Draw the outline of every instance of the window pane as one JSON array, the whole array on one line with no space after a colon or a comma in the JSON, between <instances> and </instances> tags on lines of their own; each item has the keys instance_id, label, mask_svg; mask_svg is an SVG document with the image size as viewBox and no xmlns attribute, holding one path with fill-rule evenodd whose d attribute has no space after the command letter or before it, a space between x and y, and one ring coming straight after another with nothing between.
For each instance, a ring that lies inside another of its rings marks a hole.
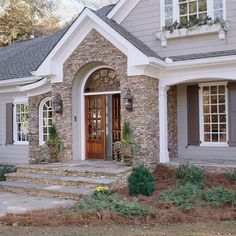
<instances>
[{"instance_id":1,"label":"window pane","mask_svg":"<svg viewBox=\"0 0 236 236\"><path fill-rule=\"evenodd\" d=\"M180 4L180 15L187 15L188 11L187 13L187 3L182 3L184 4Z\"/></svg>"},{"instance_id":2,"label":"window pane","mask_svg":"<svg viewBox=\"0 0 236 236\"><path fill-rule=\"evenodd\" d=\"M204 141L208 143L211 142L215 143L220 142L226 143L227 141L227 117L226 110L227 104L226 102L227 90L225 85L214 85L212 86L206 86L202 87L201 92L202 90L202 97L203 103L202 107L203 117L203 127L202 127L204 131Z\"/></svg>"},{"instance_id":3,"label":"window pane","mask_svg":"<svg viewBox=\"0 0 236 236\"><path fill-rule=\"evenodd\" d=\"M211 142L211 138L210 134L205 134L204 136L205 142Z\"/></svg>"},{"instance_id":4,"label":"window pane","mask_svg":"<svg viewBox=\"0 0 236 236\"><path fill-rule=\"evenodd\" d=\"M173 13L173 10L172 6L166 6L165 9L165 17L167 18L172 17Z\"/></svg>"},{"instance_id":5,"label":"window pane","mask_svg":"<svg viewBox=\"0 0 236 236\"><path fill-rule=\"evenodd\" d=\"M204 105L203 111L205 114L209 114L210 112L209 106L208 105Z\"/></svg>"},{"instance_id":6,"label":"window pane","mask_svg":"<svg viewBox=\"0 0 236 236\"><path fill-rule=\"evenodd\" d=\"M205 0L199 0L199 12L202 12L207 11L207 1Z\"/></svg>"},{"instance_id":7,"label":"window pane","mask_svg":"<svg viewBox=\"0 0 236 236\"><path fill-rule=\"evenodd\" d=\"M218 134L212 134L212 142L218 142Z\"/></svg>"},{"instance_id":8,"label":"window pane","mask_svg":"<svg viewBox=\"0 0 236 236\"><path fill-rule=\"evenodd\" d=\"M214 9L219 9L223 8L223 0L214 0Z\"/></svg>"},{"instance_id":9,"label":"window pane","mask_svg":"<svg viewBox=\"0 0 236 236\"><path fill-rule=\"evenodd\" d=\"M217 95L213 95L215 96L211 96L211 104L217 104Z\"/></svg>"},{"instance_id":10,"label":"window pane","mask_svg":"<svg viewBox=\"0 0 236 236\"><path fill-rule=\"evenodd\" d=\"M189 5L189 12L190 14L197 13L197 2L190 2Z\"/></svg>"},{"instance_id":11,"label":"window pane","mask_svg":"<svg viewBox=\"0 0 236 236\"><path fill-rule=\"evenodd\" d=\"M220 142L227 142L227 138L226 134L220 134Z\"/></svg>"},{"instance_id":12,"label":"window pane","mask_svg":"<svg viewBox=\"0 0 236 236\"><path fill-rule=\"evenodd\" d=\"M217 105L212 105L211 108L211 113L218 113L217 109Z\"/></svg>"}]
</instances>

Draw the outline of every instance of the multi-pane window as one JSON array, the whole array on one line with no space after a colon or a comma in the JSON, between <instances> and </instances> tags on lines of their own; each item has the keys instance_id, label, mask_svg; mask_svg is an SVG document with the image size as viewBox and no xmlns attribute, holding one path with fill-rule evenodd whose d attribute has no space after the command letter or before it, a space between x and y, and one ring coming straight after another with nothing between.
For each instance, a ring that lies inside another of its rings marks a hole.
<instances>
[{"instance_id":1,"label":"multi-pane window","mask_svg":"<svg viewBox=\"0 0 236 236\"><path fill-rule=\"evenodd\" d=\"M225 14L225 10L226 0L161 0L161 9L162 7L161 21L162 27L166 26L170 26L172 24L176 21L182 25L182 26L186 26L190 21L194 26L194 22L199 20L197 19L206 19L206 17L210 17L215 20L219 18L220 19L224 19L226 18Z\"/></svg>"},{"instance_id":2,"label":"multi-pane window","mask_svg":"<svg viewBox=\"0 0 236 236\"><path fill-rule=\"evenodd\" d=\"M165 11L165 25L168 26L172 24L173 24L173 0L164 0L165 2L165 7L164 5Z\"/></svg>"},{"instance_id":3,"label":"multi-pane window","mask_svg":"<svg viewBox=\"0 0 236 236\"><path fill-rule=\"evenodd\" d=\"M217 19L217 18L219 19L223 19L224 15L224 13L223 8L224 8L223 4L223 0L214 0L214 18Z\"/></svg>"},{"instance_id":4,"label":"multi-pane window","mask_svg":"<svg viewBox=\"0 0 236 236\"><path fill-rule=\"evenodd\" d=\"M188 21L192 22L197 19L203 19L207 17L207 0L179 0L179 9L180 23L183 25L187 25Z\"/></svg>"},{"instance_id":5,"label":"multi-pane window","mask_svg":"<svg viewBox=\"0 0 236 236\"><path fill-rule=\"evenodd\" d=\"M202 115L201 119L202 129L202 143L205 144L227 144L227 88L225 84L217 84L213 85L206 85L201 86L201 97L202 101L201 106Z\"/></svg>"},{"instance_id":6,"label":"multi-pane window","mask_svg":"<svg viewBox=\"0 0 236 236\"><path fill-rule=\"evenodd\" d=\"M50 129L52 126L52 112L53 110L52 105L52 101L51 99L47 99L44 103L42 109L43 117L42 122L43 120L42 132L43 142L45 142L47 141L49 137L49 133Z\"/></svg>"},{"instance_id":7,"label":"multi-pane window","mask_svg":"<svg viewBox=\"0 0 236 236\"><path fill-rule=\"evenodd\" d=\"M16 103L15 106L15 140L13 140L17 143L18 142L23 143L28 142L28 118L29 120L28 113L28 104L26 103Z\"/></svg>"}]
</instances>

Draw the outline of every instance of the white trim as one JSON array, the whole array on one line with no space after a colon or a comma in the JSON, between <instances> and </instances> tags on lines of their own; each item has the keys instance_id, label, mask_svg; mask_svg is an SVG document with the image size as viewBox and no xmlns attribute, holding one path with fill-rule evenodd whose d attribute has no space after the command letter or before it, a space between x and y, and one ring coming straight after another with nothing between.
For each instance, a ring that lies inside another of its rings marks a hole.
<instances>
[{"instance_id":1,"label":"white trim","mask_svg":"<svg viewBox=\"0 0 236 236\"><path fill-rule=\"evenodd\" d=\"M85 96L100 95L108 95L117 94L121 94L121 91L109 91L111 92L107 91L109 92L100 92L86 93L82 94Z\"/></svg>"},{"instance_id":2,"label":"white trim","mask_svg":"<svg viewBox=\"0 0 236 236\"><path fill-rule=\"evenodd\" d=\"M107 16L108 18L112 19L118 23L119 24L121 24L124 20L129 14L137 5L140 1L141 0L120 0L112 10L111 10Z\"/></svg>"},{"instance_id":3,"label":"white trim","mask_svg":"<svg viewBox=\"0 0 236 236\"><path fill-rule=\"evenodd\" d=\"M16 141L17 139L17 134L16 117L16 105L19 104L24 104L28 105L28 98L26 97L17 97L13 98L13 106L14 104L13 113L13 137L14 143L12 144L17 145L29 145L29 142L27 141Z\"/></svg>"},{"instance_id":4,"label":"white trim","mask_svg":"<svg viewBox=\"0 0 236 236\"><path fill-rule=\"evenodd\" d=\"M1 80L0 81L0 86L5 86L14 85L27 83L36 81L40 79L41 79L41 77L33 76L29 77L26 77L13 79Z\"/></svg>"},{"instance_id":5,"label":"white trim","mask_svg":"<svg viewBox=\"0 0 236 236\"><path fill-rule=\"evenodd\" d=\"M81 160L85 160L86 158L86 147L85 149L86 142L86 138L85 131L86 133L85 126L85 96L94 95L100 94L98 95L110 94L121 93L121 91L106 92L98 93L84 93L85 86L87 81L92 74L96 71L100 69L113 69L108 66L104 65L103 65L101 66L96 67L89 71L83 79L83 81L81 85L81 91L80 89L81 98L80 96L81 105L80 116L81 122L80 126L81 134Z\"/></svg>"},{"instance_id":6,"label":"white trim","mask_svg":"<svg viewBox=\"0 0 236 236\"><path fill-rule=\"evenodd\" d=\"M200 130L199 128L200 135L200 139L201 141L200 146L205 146L212 147L210 146L219 147L227 147L229 146L228 142L229 138L229 133L228 110L228 91L227 86L228 82L212 82L210 83L200 83L199 86L200 87L199 94L199 120ZM219 86L222 85L226 86L225 97L225 101L226 101L225 105L226 109L226 142L207 142L203 141L204 139L204 125L203 106L203 95L202 91L203 87L210 86Z\"/></svg>"},{"instance_id":7,"label":"white trim","mask_svg":"<svg viewBox=\"0 0 236 236\"><path fill-rule=\"evenodd\" d=\"M160 163L168 163L170 159L169 160L168 141L168 125L167 98L167 92L169 89L170 88L166 86L164 87L159 86L158 88L159 100L159 137L160 147Z\"/></svg>"},{"instance_id":8,"label":"white trim","mask_svg":"<svg viewBox=\"0 0 236 236\"><path fill-rule=\"evenodd\" d=\"M44 85L48 83L50 81L46 78L43 79L34 83L23 86L19 86L18 89L20 91L27 91L35 89Z\"/></svg>"},{"instance_id":9,"label":"white trim","mask_svg":"<svg viewBox=\"0 0 236 236\"><path fill-rule=\"evenodd\" d=\"M44 145L45 142L43 140L43 109L44 105L47 101L51 101L52 99L51 97L47 97L45 98L40 102L39 111L38 110L39 114L39 144L40 146Z\"/></svg>"},{"instance_id":10,"label":"white trim","mask_svg":"<svg viewBox=\"0 0 236 236\"><path fill-rule=\"evenodd\" d=\"M37 70L36 74L39 76L55 76L52 79L52 83L57 83L63 81L63 64L74 51L86 37L91 31L93 28L97 31L117 48L127 56L128 60L128 66L139 65L143 65L148 64L148 57L132 44L128 40L122 36L99 17L89 9L85 9L78 18L72 25L61 39L47 57Z\"/></svg>"}]
</instances>

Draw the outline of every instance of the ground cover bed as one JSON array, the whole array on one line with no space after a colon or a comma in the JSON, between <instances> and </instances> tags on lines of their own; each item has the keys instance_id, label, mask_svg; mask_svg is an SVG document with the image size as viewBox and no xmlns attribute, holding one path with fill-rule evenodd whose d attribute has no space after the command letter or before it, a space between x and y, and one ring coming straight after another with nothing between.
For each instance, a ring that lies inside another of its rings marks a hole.
<instances>
[{"instance_id":1,"label":"ground cover bed","mask_svg":"<svg viewBox=\"0 0 236 236\"><path fill-rule=\"evenodd\" d=\"M155 182L155 192L150 196L130 196L127 188L119 189L114 193L109 195L98 195L86 198L80 202L72 209L64 209L64 208L42 211L37 211L20 215L8 215L0 219L0 223L7 225L32 226L40 227L43 226L54 226L61 225L82 226L86 225L90 226L113 225L149 225L164 224L187 223L213 221L232 221L236 220L236 184L233 177L234 173L221 174L217 173L204 173L204 179L202 179L202 183L194 184L184 182L192 176L199 176L196 178L201 179L201 175L195 175L194 170L191 170L190 176L186 179L176 178L176 170L165 166L159 165L154 172ZM193 177L192 182L196 181Z\"/></svg>"}]
</instances>

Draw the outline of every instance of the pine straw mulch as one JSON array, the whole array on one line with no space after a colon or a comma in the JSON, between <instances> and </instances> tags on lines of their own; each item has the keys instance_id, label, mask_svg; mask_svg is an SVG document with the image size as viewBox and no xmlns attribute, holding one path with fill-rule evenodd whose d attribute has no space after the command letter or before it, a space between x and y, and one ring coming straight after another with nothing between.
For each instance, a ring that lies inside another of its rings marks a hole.
<instances>
[{"instance_id":1,"label":"pine straw mulch","mask_svg":"<svg viewBox=\"0 0 236 236\"><path fill-rule=\"evenodd\" d=\"M156 210L156 214L143 217L124 217L119 214L105 210L97 213L91 212L74 212L69 209L61 208L48 210L36 211L24 214L16 215L9 214L4 217L0 218L0 223L8 225L16 224L22 226L32 226L36 227L49 226L57 226L61 225L66 226L70 225L73 226L82 226L87 225L91 226L112 225L134 225L149 224L147 225L160 224L187 223L213 221L229 221L236 220L236 207L222 207L214 209L209 206L198 207L190 210L184 210L172 205L158 204L157 199L161 192L170 187L176 186L177 182L175 178L175 170L164 166L158 166L155 171L154 174L156 178L156 192L150 197L146 197L142 196L134 197L129 196L127 189L120 189L116 191L125 198L129 200L136 200L142 204ZM207 173L206 184L207 187L224 187L236 191L236 184L230 183L223 174Z\"/></svg>"}]
</instances>

